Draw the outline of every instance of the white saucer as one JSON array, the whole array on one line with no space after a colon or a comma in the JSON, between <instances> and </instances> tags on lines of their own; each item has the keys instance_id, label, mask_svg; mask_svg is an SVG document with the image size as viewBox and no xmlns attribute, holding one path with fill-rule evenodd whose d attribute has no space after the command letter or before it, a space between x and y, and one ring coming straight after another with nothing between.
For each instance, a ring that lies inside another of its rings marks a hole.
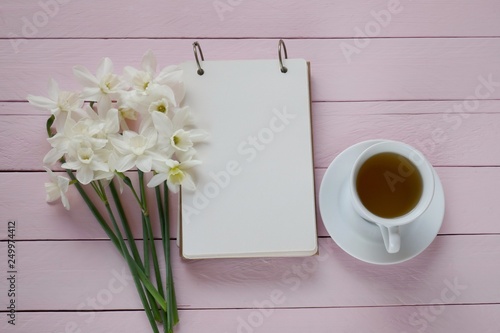
<instances>
[{"instance_id":1,"label":"white saucer","mask_svg":"<svg viewBox=\"0 0 500 333\"><path fill-rule=\"evenodd\" d=\"M443 188L438 176L435 171L435 191L433 200L425 213L414 222L400 227L401 239L401 247L398 253L390 254L386 251L379 227L361 218L354 210L350 201L350 195L348 185L348 181L351 169L358 155L373 144L384 141L385 140L372 140L359 143L348 148L338 155L330 165L327 170L322 181L319 194L319 206L324 225L332 238L345 252L358 259L373 264L395 264L408 260L418 255L430 245L436 236L442 224L445 210L445 205Z\"/></svg>"}]
</instances>

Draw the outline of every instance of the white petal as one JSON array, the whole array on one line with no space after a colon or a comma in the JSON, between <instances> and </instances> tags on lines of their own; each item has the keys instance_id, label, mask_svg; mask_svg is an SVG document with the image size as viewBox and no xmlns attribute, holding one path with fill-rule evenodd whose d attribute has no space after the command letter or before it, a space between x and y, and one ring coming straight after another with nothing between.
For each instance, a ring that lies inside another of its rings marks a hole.
<instances>
[{"instance_id":1,"label":"white petal","mask_svg":"<svg viewBox=\"0 0 500 333\"><path fill-rule=\"evenodd\" d=\"M157 64L155 55L154 54L151 50L149 50L144 54L141 65L143 69L153 75L156 71Z\"/></svg>"},{"instance_id":2,"label":"white petal","mask_svg":"<svg viewBox=\"0 0 500 333\"><path fill-rule=\"evenodd\" d=\"M46 154L43 160L43 163L47 165L54 165L64 154L64 153L55 148L53 148Z\"/></svg>"},{"instance_id":3,"label":"white petal","mask_svg":"<svg viewBox=\"0 0 500 333\"><path fill-rule=\"evenodd\" d=\"M87 117L92 119L94 120L98 120L99 118L99 116L94 109L89 106L91 105L85 105L83 109L84 112Z\"/></svg>"},{"instance_id":4,"label":"white petal","mask_svg":"<svg viewBox=\"0 0 500 333\"><path fill-rule=\"evenodd\" d=\"M100 80L107 74L109 74L113 72L113 64L110 58L106 57L102 60L102 61L97 70L96 76L98 80Z\"/></svg>"},{"instance_id":5,"label":"white petal","mask_svg":"<svg viewBox=\"0 0 500 333\"><path fill-rule=\"evenodd\" d=\"M150 131L146 131L144 135L147 137L147 142L145 146L147 150L155 146L157 142L157 133L155 129L154 128L150 128Z\"/></svg>"},{"instance_id":6,"label":"white petal","mask_svg":"<svg viewBox=\"0 0 500 333\"><path fill-rule=\"evenodd\" d=\"M172 121L175 129L181 129L190 124L191 117L191 113L188 108L182 108L177 110L174 115Z\"/></svg>"},{"instance_id":7,"label":"white petal","mask_svg":"<svg viewBox=\"0 0 500 333\"><path fill-rule=\"evenodd\" d=\"M55 183L51 182L47 182L43 185L45 185L46 197L46 201L48 202L52 202L60 198L61 194L61 193L58 187Z\"/></svg>"},{"instance_id":8,"label":"white petal","mask_svg":"<svg viewBox=\"0 0 500 333\"><path fill-rule=\"evenodd\" d=\"M33 105L44 109L51 110L55 108L57 108L57 103L48 98L40 96L28 95L27 98L28 102Z\"/></svg>"},{"instance_id":9,"label":"white petal","mask_svg":"<svg viewBox=\"0 0 500 333\"><path fill-rule=\"evenodd\" d=\"M182 162L180 165L181 170L186 170L198 165L202 164L203 163L199 160L187 160L189 161Z\"/></svg>"},{"instance_id":10,"label":"white petal","mask_svg":"<svg viewBox=\"0 0 500 333\"><path fill-rule=\"evenodd\" d=\"M124 75L130 82L136 76L139 71L135 68L130 66L126 66L124 69Z\"/></svg>"},{"instance_id":11,"label":"white petal","mask_svg":"<svg viewBox=\"0 0 500 333\"><path fill-rule=\"evenodd\" d=\"M150 187L155 187L161 184L165 181L166 181L168 177L167 174L163 173L159 173L159 174L154 175L148 183L147 186Z\"/></svg>"},{"instance_id":12,"label":"white petal","mask_svg":"<svg viewBox=\"0 0 500 333\"><path fill-rule=\"evenodd\" d=\"M183 189L190 190L188 191L193 191L197 188L196 187L192 179L191 175L190 175L187 173L185 173L185 177L181 185Z\"/></svg>"},{"instance_id":13,"label":"white petal","mask_svg":"<svg viewBox=\"0 0 500 333\"><path fill-rule=\"evenodd\" d=\"M99 114L104 115L108 114L107 113L112 107L111 99L104 99L106 100L101 100L101 102L97 104L97 109Z\"/></svg>"},{"instance_id":14,"label":"white petal","mask_svg":"<svg viewBox=\"0 0 500 333\"><path fill-rule=\"evenodd\" d=\"M182 81L182 78L183 70L179 67L175 65L169 65L171 66L164 67L160 72L155 80L157 83L162 85L175 83L179 81Z\"/></svg>"},{"instance_id":15,"label":"white petal","mask_svg":"<svg viewBox=\"0 0 500 333\"><path fill-rule=\"evenodd\" d=\"M61 201L63 205L66 210L70 210L70 204L68 199L66 195L61 193Z\"/></svg>"},{"instance_id":16,"label":"white petal","mask_svg":"<svg viewBox=\"0 0 500 333\"><path fill-rule=\"evenodd\" d=\"M163 113L157 112L156 111L152 113L151 118L152 116L154 126L160 135L163 135L167 137L171 137L173 133L173 125L172 121L168 118L168 116Z\"/></svg>"},{"instance_id":17,"label":"white petal","mask_svg":"<svg viewBox=\"0 0 500 333\"><path fill-rule=\"evenodd\" d=\"M84 185L88 184L93 180L94 174L93 170L88 166L86 165L77 170L76 177L80 183Z\"/></svg>"},{"instance_id":18,"label":"white petal","mask_svg":"<svg viewBox=\"0 0 500 333\"><path fill-rule=\"evenodd\" d=\"M48 174L52 181L53 180L55 179L55 175L52 170L45 166L43 167L44 169Z\"/></svg>"},{"instance_id":19,"label":"white petal","mask_svg":"<svg viewBox=\"0 0 500 333\"><path fill-rule=\"evenodd\" d=\"M172 193L178 193L179 191L179 187L180 189L179 185L173 184L169 181L167 181L167 185L169 189Z\"/></svg>"},{"instance_id":20,"label":"white petal","mask_svg":"<svg viewBox=\"0 0 500 333\"><path fill-rule=\"evenodd\" d=\"M109 182L115 176L114 172L112 172L96 171L94 174L94 180L104 180L105 182Z\"/></svg>"},{"instance_id":21,"label":"white petal","mask_svg":"<svg viewBox=\"0 0 500 333\"><path fill-rule=\"evenodd\" d=\"M66 177L61 176L57 176L57 182L58 186L60 189L62 193L68 192L67 191L69 186L70 180Z\"/></svg>"},{"instance_id":22,"label":"white petal","mask_svg":"<svg viewBox=\"0 0 500 333\"><path fill-rule=\"evenodd\" d=\"M153 126L153 123L152 118L150 113L149 112L142 115L142 120L139 127L139 133L142 133L146 129Z\"/></svg>"},{"instance_id":23,"label":"white petal","mask_svg":"<svg viewBox=\"0 0 500 333\"><path fill-rule=\"evenodd\" d=\"M99 87L86 87L82 90L81 97L84 99L92 101L99 101L100 98L103 94Z\"/></svg>"},{"instance_id":24,"label":"white petal","mask_svg":"<svg viewBox=\"0 0 500 333\"><path fill-rule=\"evenodd\" d=\"M177 104L180 104L184 98L185 92L183 81L182 79L183 75L183 71L175 66L170 66L163 69L154 81L158 83L164 85L168 85L172 90L174 94Z\"/></svg>"},{"instance_id":25,"label":"white petal","mask_svg":"<svg viewBox=\"0 0 500 333\"><path fill-rule=\"evenodd\" d=\"M106 115L106 133L115 133L119 132L120 128L120 126L119 113L117 109L110 109Z\"/></svg>"},{"instance_id":26,"label":"white petal","mask_svg":"<svg viewBox=\"0 0 500 333\"><path fill-rule=\"evenodd\" d=\"M111 96L108 94L100 94L100 95L97 101L102 104L111 104Z\"/></svg>"},{"instance_id":27,"label":"white petal","mask_svg":"<svg viewBox=\"0 0 500 333\"><path fill-rule=\"evenodd\" d=\"M130 151L130 147L128 143L124 141L121 137L117 136L112 136L111 138L110 136L110 141L113 146L116 150L117 152L123 155L128 154ZM125 133L126 133L130 132L129 131L125 131L124 134L125 137Z\"/></svg>"},{"instance_id":28,"label":"white petal","mask_svg":"<svg viewBox=\"0 0 500 333\"><path fill-rule=\"evenodd\" d=\"M82 66L74 66L73 68L73 72L79 82L85 87L90 87L97 86L100 84L99 83L96 77L89 72L88 69Z\"/></svg>"},{"instance_id":29,"label":"white petal","mask_svg":"<svg viewBox=\"0 0 500 333\"><path fill-rule=\"evenodd\" d=\"M59 92L59 88L57 82L53 79L51 79L49 83L49 88L48 92L49 96L53 101L57 101L58 100Z\"/></svg>"},{"instance_id":30,"label":"white petal","mask_svg":"<svg viewBox=\"0 0 500 333\"><path fill-rule=\"evenodd\" d=\"M60 166L64 169L77 170L81 168L81 163L76 161L68 161L64 163Z\"/></svg>"},{"instance_id":31,"label":"white petal","mask_svg":"<svg viewBox=\"0 0 500 333\"><path fill-rule=\"evenodd\" d=\"M134 154L130 154L124 156L117 159L115 169L119 172L123 172L127 171L131 169L135 166L135 162L136 158Z\"/></svg>"},{"instance_id":32,"label":"white petal","mask_svg":"<svg viewBox=\"0 0 500 333\"><path fill-rule=\"evenodd\" d=\"M194 129L189 131L190 137L192 141L192 142L196 143L197 142L201 142L206 141L209 137L209 133L203 130L199 129Z\"/></svg>"},{"instance_id":33,"label":"white petal","mask_svg":"<svg viewBox=\"0 0 500 333\"><path fill-rule=\"evenodd\" d=\"M96 171L102 171L106 172L109 171L109 167L106 163L98 161L93 161L92 165L92 169Z\"/></svg>"},{"instance_id":34,"label":"white petal","mask_svg":"<svg viewBox=\"0 0 500 333\"><path fill-rule=\"evenodd\" d=\"M166 159L165 164L170 168L174 168L174 167L179 165L179 162L175 160L171 159L167 160Z\"/></svg>"},{"instance_id":35,"label":"white petal","mask_svg":"<svg viewBox=\"0 0 500 333\"><path fill-rule=\"evenodd\" d=\"M176 151L175 154L179 161L184 162L192 159L196 153L196 150L193 148L185 152L180 151Z\"/></svg>"},{"instance_id":36,"label":"white petal","mask_svg":"<svg viewBox=\"0 0 500 333\"><path fill-rule=\"evenodd\" d=\"M170 105L177 106L178 104L174 92L171 87L170 87L166 85L157 85L157 84L149 88L153 99L151 102L155 102L163 98L165 98L172 104Z\"/></svg>"},{"instance_id":37,"label":"white petal","mask_svg":"<svg viewBox=\"0 0 500 333\"><path fill-rule=\"evenodd\" d=\"M149 156L145 155L140 155L142 156L138 156L135 163L138 169L144 172L149 172L151 171L153 159Z\"/></svg>"}]
</instances>

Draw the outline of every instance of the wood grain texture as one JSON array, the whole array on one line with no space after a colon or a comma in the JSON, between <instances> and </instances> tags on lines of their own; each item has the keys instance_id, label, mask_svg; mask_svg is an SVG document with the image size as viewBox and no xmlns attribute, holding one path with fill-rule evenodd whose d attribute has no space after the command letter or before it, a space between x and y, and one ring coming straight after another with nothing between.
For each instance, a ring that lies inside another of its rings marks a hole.
<instances>
[{"instance_id":1,"label":"wood grain texture","mask_svg":"<svg viewBox=\"0 0 500 333\"><path fill-rule=\"evenodd\" d=\"M68 195L72 207L70 211L66 211L60 203L50 205L44 202L45 194L43 185L47 178L44 173L0 173L0 183L6 190L0 192L0 216L5 217L0 223L0 241L7 238L6 222L10 219L17 221L17 236L19 240L31 240L42 239L51 240L106 239L106 236L85 206L77 192L71 189ZM437 171L443 184L446 196L446 214L440 234L473 234L500 233L500 207L497 203L497 199L500 195L500 189L492 179L498 179L500 175L500 168L471 168L437 167ZM134 204L129 204L126 208L132 218L130 223L135 235L141 237L142 231ZM318 192L325 169L317 169L315 174L316 184L316 191ZM318 210L318 235L327 237L328 233L324 227ZM171 221L174 221L177 213L176 198L171 196ZM133 203L133 199L126 189L122 197L125 202ZM177 236L177 223L171 222L171 236ZM155 237L160 237L159 227L155 222L154 227ZM152 210L152 219L156 222L156 212ZM155 202L150 193L149 202ZM134 181L136 177L131 176Z\"/></svg>"},{"instance_id":2,"label":"wood grain texture","mask_svg":"<svg viewBox=\"0 0 500 333\"><path fill-rule=\"evenodd\" d=\"M255 332L264 333L274 333L282 330L290 333L309 332L321 333L340 332L361 332L412 333L420 330L430 332L459 332L496 333L500 328L500 305L439 305L431 306L380 307L372 308L331 308L309 309L263 309L264 313L256 309L215 310L208 311L196 310L180 310L180 322L175 332L182 333L206 331L209 326L210 332L231 333ZM127 333L148 332L149 328L145 315L140 311L115 311L111 312L93 312L89 313L67 312L63 313L55 312L38 313L28 312L20 314L15 327L1 322L0 327L4 333L33 332L42 333L65 333L80 332L105 333L114 332Z\"/></svg>"},{"instance_id":3,"label":"wood grain texture","mask_svg":"<svg viewBox=\"0 0 500 333\"><path fill-rule=\"evenodd\" d=\"M69 213L59 205L47 205L44 201L45 174L39 172L42 158L48 148L44 134L45 113L26 104L26 94L46 95L49 78L54 77L64 89L78 89L70 68L80 63L94 72L104 55L113 59L117 73L126 65L139 65L143 53L152 48L162 66L193 60L192 41L200 39L206 60L268 59L277 57L277 38L285 38L290 57L310 60L317 191L328 164L344 149L364 139L385 138L406 141L423 151L435 166L444 186L447 208L440 234L425 252L404 264L383 267L362 263L343 252L328 236L319 216L320 256L308 258L278 258L184 261L179 258L174 239L171 243L181 320L175 332L185 333L206 331L247 333L262 332L385 332L392 333L435 332L443 333L462 332L496 333L500 331L500 273L498 262L500 255L500 187L500 154L497 143L500 138L500 1L492 0L399 1L401 7L387 16L390 0L241 1L237 0L135 1L3 0L0 6L0 230L0 256L6 253L7 220L17 220L18 310L16 326L8 325L6 318L5 270L0 270L0 327L2 333L147 332L151 331L123 261L73 190L69 195L73 207ZM138 215L131 228L139 235ZM126 191L122 198L128 203L134 201Z\"/></svg>"},{"instance_id":4,"label":"wood grain texture","mask_svg":"<svg viewBox=\"0 0 500 333\"><path fill-rule=\"evenodd\" d=\"M482 99L500 99L500 38L413 39L382 38L370 40L370 44L352 56L349 64L340 47L342 43L355 43L348 39L338 39L286 40L288 55L292 58L304 58L311 62L312 97L313 101L419 100L441 100L477 98ZM60 82L63 89L74 89L79 88L72 76L72 67L77 64L84 65L94 72L103 57L110 57L115 63L115 68L119 73L126 64L139 66L142 55L149 49L154 50L162 66L193 60L192 40L145 40L84 40L80 39L60 40L38 40L34 39L19 45L19 53L15 53L10 40L0 40L0 76L0 101L25 100L28 94L43 95L47 93L47 84L51 76ZM231 39L211 40L201 42L206 60L251 59L276 59L277 40ZM481 85L479 77L489 78L496 84L489 90L481 89L480 96L475 97L476 88Z\"/></svg>"},{"instance_id":5,"label":"wood grain texture","mask_svg":"<svg viewBox=\"0 0 500 333\"><path fill-rule=\"evenodd\" d=\"M459 115L463 112L459 110L468 111L463 107L464 100L454 100L452 101L383 101L325 102L312 102L312 108L313 112L328 112L337 115L398 115L441 114L448 113L455 108L454 114ZM36 108L25 102L0 102L0 115L41 115L48 116L48 111ZM484 113L500 113L500 100L479 100L476 109L471 112L477 114Z\"/></svg>"},{"instance_id":6,"label":"wood grain texture","mask_svg":"<svg viewBox=\"0 0 500 333\"><path fill-rule=\"evenodd\" d=\"M196 1L162 1L148 0L139 2L128 0L115 3L92 1L83 3L79 1L59 0L63 5L46 7L45 12L51 14L47 19L32 17L45 10L37 2L26 0L6 0L2 4L0 37L14 37L18 36L42 38L57 38L91 37L95 38L150 37L158 38L229 37L247 38L252 37L294 37L298 38L325 37L356 37L356 27L364 31L368 22L376 21L371 12L387 11L389 0L371 0L338 1L318 0L308 2L279 0L271 3L266 1L216 1L212 0ZM496 0L465 1L417 1L401 0L390 18L383 18L384 24L376 35L381 37L462 36L498 36L500 32L500 6ZM39 24L33 29L25 28L24 16L28 22ZM376 28L368 26L373 32L377 32ZM44 0L44 4L56 1Z\"/></svg>"},{"instance_id":7,"label":"wood grain texture","mask_svg":"<svg viewBox=\"0 0 500 333\"><path fill-rule=\"evenodd\" d=\"M338 113L335 103L314 103L313 108L313 121L314 159L315 167L324 168L343 150L358 142L376 138L380 138L404 141L422 151L433 165L446 166L500 166L500 152L496 148L500 138L500 101L488 101L483 113L482 102L478 102L477 110L473 113L453 112L455 105L463 105L462 101L440 102L440 107L429 106L426 113L404 114L413 108L410 102L402 102L398 107L402 114L392 111L387 114L362 114L366 109L363 103L348 106L350 110L357 109L351 114ZM40 114L32 115L4 115L0 124L0 140L4 143L0 148L0 170L41 170L43 157L50 149L50 145L46 142L45 123L47 117ZM13 104L15 110L21 105L24 112L29 112L26 103L9 103L7 109ZM393 102L388 104L394 110Z\"/></svg>"},{"instance_id":8,"label":"wood grain texture","mask_svg":"<svg viewBox=\"0 0 500 333\"><path fill-rule=\"evenodd\" d=\"M441 303L468 304L500 303L500 291L498 287L500 271L492 268L497 266L500 249L500 235L452 236L438 236L428 249L414 259L398 265L382 266L368 264L355 260L336 246L332 239L320 239L320 256L302 258L216 259L210 260L180 261L174 240L170 243L174 254L172 262L179 307L183 309L220 308L244 308L263 307L262 303L273 298L277 289L285 300L275 307L285 308L408 305L420 305ZM53 310L138 309L142 308L124 261L109 241L68 241L64 242L45 241L41 242L17 242L20 259L17 265L19 272L17 302L18 310L32 310L36 309ZM6 242L1 242L0 251L5 252ZM1 271L0 279L6 279L6 272Z\"/></svg>"}]
</instances>

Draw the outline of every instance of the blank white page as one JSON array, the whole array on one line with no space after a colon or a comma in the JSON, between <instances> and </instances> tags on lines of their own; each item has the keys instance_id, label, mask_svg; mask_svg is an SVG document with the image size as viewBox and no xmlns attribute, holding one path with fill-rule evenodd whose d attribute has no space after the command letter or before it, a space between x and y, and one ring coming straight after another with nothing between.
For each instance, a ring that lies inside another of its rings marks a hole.
<instances>
[{"instance_id":1,"label":"blank white page","mask_svg":"<svg viewBox=\"0 0 500 333\"><path fill-rule=\"evenodd\" d=\"M201 62L205 73L199 76L195 61L182 64L186 89L184 104L191 108L196 120L196 127L208 131L210 136L207 142L197 145L197 158L204 163L192 169L197 187L196 192L182 191L181 249L184 258L296 256L314 255L317 251L317 237L315 215L315 204L308 64L304 59L289 59L284 62L288 73L281 73L277 60L211 61Z\"/></svg>"}]
</instances>

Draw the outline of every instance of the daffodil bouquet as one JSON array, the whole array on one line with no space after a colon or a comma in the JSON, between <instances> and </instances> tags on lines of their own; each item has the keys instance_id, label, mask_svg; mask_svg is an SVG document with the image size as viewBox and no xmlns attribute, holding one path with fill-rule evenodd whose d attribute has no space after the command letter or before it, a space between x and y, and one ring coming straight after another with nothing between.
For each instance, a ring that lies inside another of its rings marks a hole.
<instances>
[{"instance_id":1,"label":"daffodil bouquet","mask_svg":"<svg viewBox=\"0 0 500 333\"><path fill-rule=\"evenodd\" d=\"M143 56L141 68L125 67L123 75L114 74L112 61L108 58L103 59L95 75L83 66L75 66L73 70L75 76L82 86L82 90L77 92L61 91L54 80L50 80L48 97L28 95L28 100L33 105L51 112L46 127L51 149L42 160L51 180L46 183L47 201L51 202L60 199L67 210L71 207L66 194L70 185L74 185L94 216L128 264L147 316L154 332L159 332L157 323L162 323L164 332L172 332L178 317L172 272L170 263L169 232L169 192L178 192L180 187L194 191L195 185L189 170L201 162L195 158L195 144L206 139L207 133L194 127L193 119L188 106L182 105L184 94L181 69L176 66L166 67L157 73L156 58L150 50ZM143 249L139 251L121 200L123 190L130 190L142 215ZM150 218L150 204L146 199L147 188L154 189L161 230L166 272L162 279L153 233L153 222ZM69 177L51 171L58 162ZM137 171L138 187L128 176ZM89 195L88 191L93 191L96 195Z\"/></svg>"}]
</instances>

